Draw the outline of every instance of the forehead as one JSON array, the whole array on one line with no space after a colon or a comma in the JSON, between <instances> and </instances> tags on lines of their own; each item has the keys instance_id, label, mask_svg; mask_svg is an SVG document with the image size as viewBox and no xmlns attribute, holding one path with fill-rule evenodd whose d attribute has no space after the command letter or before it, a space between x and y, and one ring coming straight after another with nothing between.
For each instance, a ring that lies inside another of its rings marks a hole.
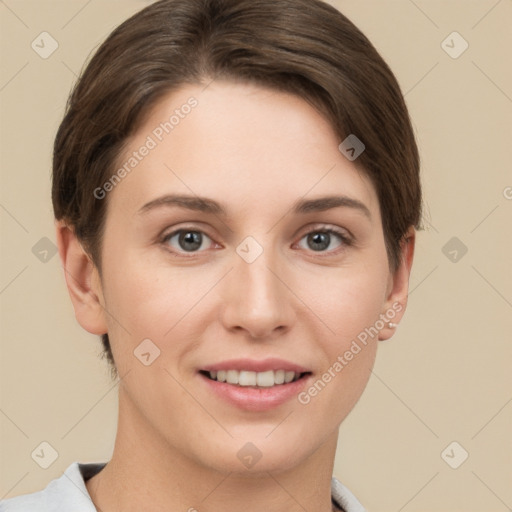
<instances>
[{"instance_id":1,"label":"forehead","mask_svg":"<svg viewBox=\"0 0 512 512\"><path fill-rule=\"evenodd\" d=\"M303 99L298 96L254 85L222 81L214 81L206 87L198 85L186 85L162 98L146 115L143 122L118 160L116 169L125 168L124 177L111 193L110 201L114 203L129 198L134 209L164 193L184 193L217 198L221 201L256 210L265 202L267 207L277 203L295 203L298 197L332 194L349 195L361 201L372 211L378 213L378 201L372 183L357 166L342 155L338 148L340 141L328 121Z\"/></svg>"}]
</instances>

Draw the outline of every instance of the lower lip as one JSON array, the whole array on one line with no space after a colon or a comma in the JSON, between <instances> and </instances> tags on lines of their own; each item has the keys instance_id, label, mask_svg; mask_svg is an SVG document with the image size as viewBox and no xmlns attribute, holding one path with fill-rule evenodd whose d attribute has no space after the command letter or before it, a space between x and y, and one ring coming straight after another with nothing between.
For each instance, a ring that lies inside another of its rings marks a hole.
<instances>
[{"instance_id":1,"label":"lower lip","mask_svg":"<svg viewBox=\"0 0 512 512\"><path fill-rule=\"evenodd\" d=\"M306 375L298 380L285 384L276 385L272 387L267 387L257 388L234 385L210 379L202 374L199 375L212 391L225 400L241 409L249 411L266 411L277 407L297 396L306 385L312 374Z\"/></svg>"}]
</instances>

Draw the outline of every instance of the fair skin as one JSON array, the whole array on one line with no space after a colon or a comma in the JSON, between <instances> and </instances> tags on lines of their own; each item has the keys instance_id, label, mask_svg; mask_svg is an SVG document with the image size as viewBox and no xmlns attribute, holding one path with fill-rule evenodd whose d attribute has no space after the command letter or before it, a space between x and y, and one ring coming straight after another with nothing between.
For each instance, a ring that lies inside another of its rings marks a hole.
<instances>
[{"instance_id":1,"label":"fair skin","mask_svg":"<svg viewBox=\"0 0 512 512\"><path fill-rule=\"evenodd\" d=\"M369 380L379 340L390 339L395 330L385 325L307 405L293 397L275 406L252 409L233 403L212 390L212 382L199 371L229 359L264 360L273 356L300 366L309 372L294 384L307 391L350 346L360 333L398 304L401 308L391 321L398 323L405 311L415 234L411 227L400 267L394 273L389 269L377 196L371 181L337 150L340 141L327 121L302 98L256 86L217 80L207 88L189 84L160 100L130 141L120 162L143 145L154 129L193 95L199 103L108 195L108 210L101 255L102 279L70 229L57 222L59 250L77 320L90 334L108 333L120 377L118 430L112 459L102 471L86 483L95 506L105 512L149 510L246 511L332 511L330 487L339 425L353 408ZM167 205L141 210L149 202L169 194L206 197L221 204L227 215ZM294 203L333 195L350 197L364 207L347 204L321 211L293 212ZM160 350L160 355L147 367L133 353L141 342L149 338ZM247 236L253 237L264 251L250 264L236 250ZM250 441L262 456L251 468L243 464L238 452ZM191 250L190 238L164 237L180 229L196 233L200 242ZM349 244L335 234L320 235L330 226L353 240Z\"/></svg>"}]
</instances>

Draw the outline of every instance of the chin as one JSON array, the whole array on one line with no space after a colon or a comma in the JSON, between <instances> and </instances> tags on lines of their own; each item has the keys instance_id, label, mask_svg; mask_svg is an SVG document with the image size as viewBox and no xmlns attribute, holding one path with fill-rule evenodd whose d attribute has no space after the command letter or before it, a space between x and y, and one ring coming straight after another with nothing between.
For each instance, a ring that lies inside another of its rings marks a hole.
<instances>
[{"instance_id":1,"label":"chin","mask_svg":"<svg viewBox=\"0 0 512 512\"><path fill-rule=\"evenodd\" d=\"M215 443L210 446L210 450L202 450L196 455L202 459L202 464L208 466L222 473L234 473L240 475L252 475L285 472L298 466L316 451L322 443L312 444L311 440L313 437L310 432L300 435L297 431L294 436L283 428L279 435L275 432L269 435L270 429L261 429L257 436L254 428L248 428L246 437L243 433L244 429L240 429L239 435L228 440L224 443Z\"/></svg>"}]
</instances>

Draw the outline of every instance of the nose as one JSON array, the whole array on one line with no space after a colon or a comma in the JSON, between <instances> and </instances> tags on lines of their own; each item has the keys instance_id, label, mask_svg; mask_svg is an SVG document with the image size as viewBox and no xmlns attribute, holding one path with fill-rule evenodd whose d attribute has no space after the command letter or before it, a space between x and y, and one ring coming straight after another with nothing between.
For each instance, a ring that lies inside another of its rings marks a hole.
<instances>
[{"instance_id":1,"label":"nose","mask_svg":"<svg viewBox=\"0 0 512 512\"><path fill-rule=\"evenodd\" d=\"M256 260L250 263L245 261L235 253L234 258L234 267L225 282L222 295L225 300L222 311L222 321L226 329L230 331L244 331L248 337L256 339L269 339L289 330L295 317L292 300L294 296L288 288L284 274L270 252L265 250Z\"/></svg>"}]
</instances>

